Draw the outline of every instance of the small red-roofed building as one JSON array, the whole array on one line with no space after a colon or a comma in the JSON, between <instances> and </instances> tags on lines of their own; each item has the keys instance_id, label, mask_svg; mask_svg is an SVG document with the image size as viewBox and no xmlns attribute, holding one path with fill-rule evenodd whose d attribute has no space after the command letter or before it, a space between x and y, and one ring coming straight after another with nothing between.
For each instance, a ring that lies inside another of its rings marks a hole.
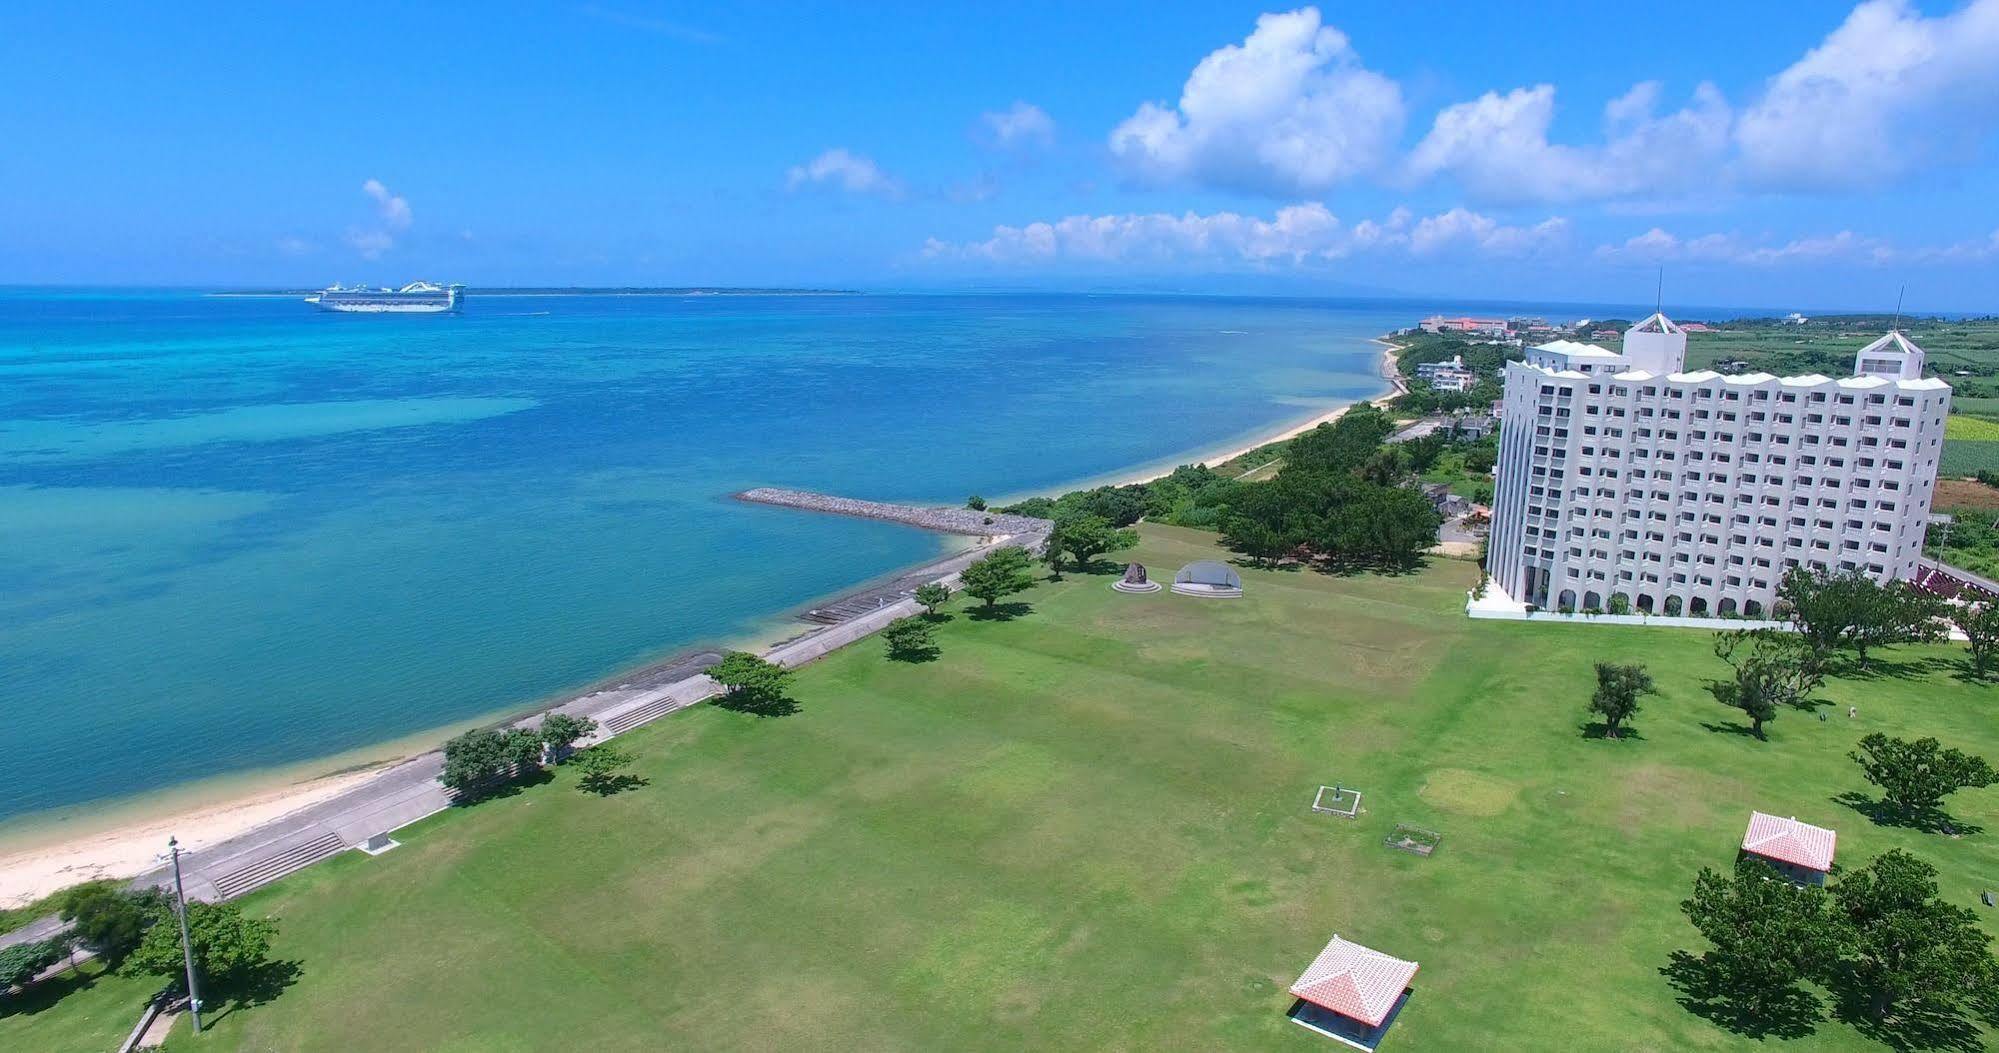
<instances>
[{"instance_id":1,"label":"small red-roofed building","mask_svg":"<svg viewBox=\"0 0 1999 1053\"><path fill-rule=\"evenodd\" d=\"M1287 1015L1297 1024L1354 1047L1373 1052L1408 997L1410 983L1419 968L1418 963L1402 960L1343 939L1336 934L1289 990L1297 1000Z\"/></svg>"},{"instance_id":2,"label":"small red-roofed building","mask_svg":"<svg viewBox=\"0 0 1999 1053\"><path fill-rule=\"evenodd\" d=\"M1822 885L1833 865L1837 836L1835 831L1788 818L1753 811L1741 845L1742 852L1766 862L1784 876L1801 884Z\"/></svg>"}]
</instances>

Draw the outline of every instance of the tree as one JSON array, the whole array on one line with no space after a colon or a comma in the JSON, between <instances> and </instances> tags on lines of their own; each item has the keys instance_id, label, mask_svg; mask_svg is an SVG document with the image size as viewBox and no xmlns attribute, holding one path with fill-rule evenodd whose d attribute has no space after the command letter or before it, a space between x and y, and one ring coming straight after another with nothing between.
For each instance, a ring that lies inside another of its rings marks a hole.
<instances>
[{"instance_id":1,"label":"tree","mask_svg":"<svg viewBox=\"0 0 1999 1053\"><path fill-rule=\"evenodd\" d=\"M914 593L915 600L924 607L927 615L935 617L952 595L951 589L942 582L930 582L919 586Z\"/></svg>"},{"instance_id":2,"label":"tree","mask_svg":"<svg viewBox=\"0 0 1999 1053\"><path fill-rule=\"evenodd\" d=\"M1860 739L1860 751L1849 754L1862 768L1867 781L1882 789L1886 801L1906 821L1934 814L1945 797L1959 789L1986 787L1999 780L1999 774L1982 758L1940 745L1937 739L1928 737L1913 741L1890 737L1877 732Z\"/></svg>"},{"instance_id":3,"label":"tree","mask_svg":"<svg viewBox=\"0 0 1999 1053\"><path fill-rule=\"evenodd\" d=\"M1094 514L1083 514L1058 520L1050 544L1059 539L1063 548L1073 557L1078 568L1085 568L1100 554L1134 547L1139 540L1135 530L1114 527L1108 519Z\"/></svg>"},{"instance_id":4,"label":"tree","mask_svg":"<svg viewBox=\"0 0 1999 1053\"><path fill-rule=\"evenodd\" d=\"M1641 664L1621 665L1598 661L1595 665L1597 686L1589 707L1590 711L1603 716L1605 724L1605 737L1615 739L1621 724L1637 713L1641 696L1655 694L1656 689L1652 679Z\"/></svg>"},{"instance_id":5,"label":"tree","mask_svg":"<svg viewBox=\"0 0 1999 1053\"><path fill-rule=\"evenodd\" d=\"M1394 430L1394 423L1382 410L1367 402L1349 407L1336 421L1321 424L1291 440L1285 451L1286 470L1321 471L1337 474L1350 474L1360 469Z\"/></svg>"},{"instance_id":6,"label":"tree","mask_svg":"<svg viewBox=\"0 0 1999 1053\"><path fill-rule=\"evenodd\" d=\"M1368 563L1390 567L1409 567L1419 562L1424 552L1435 543L1441 519L1431 502L1415 489L1357 483L1342 487L1314 537L1315 546L1334 560Z\"/></svg>"},{"instance_id":7,"label":"tree","mask_svg":"<svg viewBox=\"0 0 1999 1053\"><path fill-rule=\"evenodd\" d=\"M1066 543L1059 522L1045 539L1042 550L1042 557L1050 569L1050 578L1057 580L1061 579L1062 559Z\"/></svg>"},{"instance_id":8,"label":"tree","mask_svg":"<svg viewBox=\"0 0 1999 1053\"><path fill-rule=\"evenodd\" d=\"M1995 656L1999 656L1999 601L1960 606L1953 614L1954 623L1967 637L1973 676L1982 679L1990 675Z\"/></svg>"},{"instance_id":9,"label":"tree","mask_svg":"<svg viewBox=\"0 0 1999 1053\"><path fill-rule=\"evenodd\" d=\"M706 674L726 689L724 698L720 702L724 707L764 715L778 715L795 711L796 706L785 694L793 674L783 667L748 652L730 651L719 663L708 670Z\"/></svg>"},{"instance_id":10,"label":"tree","mask_svg":"<svg viewBox=\"0 0 1999 1053\"><path fill-rule=\"evenodd\" d=\"M1004 546L996 549L964 569L960 575L962 591L981 600L989 609L1001 598L1030 589L1034 582L1029 570L1030 558L1025 550L1012 546Z\"/></svg>"},{"instance_id":11,"label":"tree","mask_svg":"<svg viewBox=\"0 0 1999 1053\"><path fill-rule=\"evenodd\" d=\"M1297 547L1290 538L1260 521L1242 514L1232 514L1223 521L1220 542L1225 548L1249 558L1258 565L1271 565Z\"/></svg>"},{"instance_id":12,"label":"tree","mask_svg":"<svg viewBox=\"0 0 1999 1053\"><path fill-rule=\"evenodd\" d=\"M1821 974L1838 952L1838 931L1825 890L1772 879L1769 869L1757 860L1741 859L1730 876L1704 866L1695 880L1693 895L1679 905L1694 926L1713 946L1704 958L1726 992L1753 1014L1797 997L1796 983Z\"/></svg>"},{"instance_id":13,"label":"tree","mask_svg":"<svg viewBox=\"0 0 1999 1053\"><path fill-rule=\"evenodd\" d=\"M275 920L247 917L236 904L214 904L191 901L185 903L189 938L198 977L223 985L243 977L269 961L269 941L277 932ZM184 967L179 928L176 924L157 924L149 928L126 964L135 971L170 977L183 974Z\"/></svg>"},{"instance_id":14,"label":"tree","mask_svg":"<svg viewBox=\"0 0 1999 1053\"><path fill-rule=\"evenodd\" d=\"M911 616L897 619L888 624L882 631L888 657L893 660L914 662L934 658L938 652L933 627L931 623L919 617Z\"/></svg>"},{"instance_id":15,"label":"tree","mask_svg":"<svg viewBox=\"0 0 1999 1053\"><path fill-rule=\"evenodd\" d=\"M1868 649L1898 643L1939 639L1943 630L1938 601L1905 582L1882 584L1857 571L1834 574L1791 569L1779 589L1779 602L1822 661L1838 650L1852 649L1863 668L1868 664Z\"/></svg>"},{"instance_id":16,"label":"tree","mask_svg":"<svg viewBox=\"0 0 1999 1053\"><path fill-rule=\"evenodd\" d=\"M1408 469L1419 474L1427 471L1434 466L1448 444L1448 440L1442 435L1435 431L1401 444Z\"/></svg>"},{"instance_id":17,"label":"tree","mask_svg":"<svg viewBox=\"0 0 1999 1053\"><path fill-rule=\"evenodd\" d=\"M643 780L622 771L635 759L632 755L606 742L584 749L573 756L570 764L580 772L578 786L585 791L602 796L608 796L635 785L642 784Z\"/></svg>"},{"instance_id":18,"label":"tree","mask_svg":"<svg viewBox=\"0 0 1999 1053\"><path fill-rule=\"evenodd\" d=\"M1775 718L1780 706L1802 707L1808 704L1809 695L1823 682L1822 665L1814 644L1802 635L1767 629L1729 631L1716 634L1715 654L1733 668L1733 681L1713 686L1718 702L1743 711L1752 721L1752 733L1764 740L1764 723Z\"/></svg>"},{"instance_id":19,"label":"tree","mask_svg":"<svg viewBox=\"0 0 1999 1053\"><path fill-rule=\"evenodd\" d=\"M597 729L597 723L592 719L559 712L551 712L544 716L537 733L541 741L552 755L559 756L573 748L577 741L589 735Z\"/></svg>"},{"instance_id":20,"label":"tree","mask_svg":"<svg viewBox=\"0 0 1999 1053\"><path fill-rule=\"evenodd\" d=\"M443 785L462 794L472 792L497 782L510 765L508 746L502 735L493 728L471 730L448 741L444 748L444 766L439 778Z\"/></svg>"},{"instance_id":21,"label":"tree","mask_svg":"<svg viewBox=\"0 0 1999 1053\"><path fill-rule=\"evenodd\" d=\"M1832 897L1846 930L1850 969L1860 989L1867 992L1875 1019L1887 1019L1898 1005L1916 1003L1930 1008L1952 1009L1985 991L1995 974L1989 941L1974 911L1937 901L1936 869L1898 848L1875 858L1866 867L1842 877L1833 886Z\"/></svg>"},{"instance_id":22,"label":"tree","mask_svg":"<svg viewBox=\"0 0 1999 1053\"><path fill-rule=\"evenodd\" d=\"M1612 594L1608 602L1606 610L1608 614L1616 616L1628 615L1630 611L1630 602L1627 596L1622 593Z\"/></svg>"},{"instance_id":23,"label":"tree","mask_svg":"<svg viewBox=\"0 0 1999 1053\"><path fill-rule=\"evenodd\" d=\"M539 731L525 728L515 727L506 730L501 737L501 747L507 775L517 776L540 767L543 755L544 741Z\"/></svg>"},{"instance_id":24,"label":"tree","mask_svg":"<svg viewBox=\"0 0 1999 1053\"><path fill-rule=\"evenodd\" d=\"M166 908L163 895L153 890L133 894L110 886L92 884L76 890L63 903L59 916L71 924L74 937L107 960L115 961L137 944L147 928L158 920Z\"/></svg>"},{"instance_id":25,"label":"tree","mask_svg":"<svg viewBox=\"0 0 1999 1053\"><path fill-rule=\"evenodd\" d=\"M1384 446L1375 450L1361 466L1359 473L1363 480L1384 487L1394 486L1400 481L1406 470L1406 458L1400 450L1393 446Z\"/></svg>"},{"instance_id":26,"label":"tree","mask_svg":"<svg viewBox=\"0 0 1999 1053\"><path fill-rule=\"evenodd\" d=\"M66 941L60 937L39 941L28 941L0 948L0 995L4 995L9 988L28 984L49 967L62 960L68 952Z\"/></svg>"},{"instance_id":27,"label":"tree","mask_svg":"<svg viewBox=\"0 0 1999 1053\"><path fill-rule=\"evenodd\" d=\"M984 498L975 494L968 497L966 503L966 507L971 510L978 511L985 511L987 508L987 503Z\"/></svg>"}]
</instances>

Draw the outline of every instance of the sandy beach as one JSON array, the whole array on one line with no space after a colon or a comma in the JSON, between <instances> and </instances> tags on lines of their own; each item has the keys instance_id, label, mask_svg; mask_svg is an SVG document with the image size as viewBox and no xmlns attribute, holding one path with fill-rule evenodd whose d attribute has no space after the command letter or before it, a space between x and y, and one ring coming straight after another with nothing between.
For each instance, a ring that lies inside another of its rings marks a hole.
<instances>
[{"instance_id":1,"label":"sandy beach","mask_svg":"<svg viewBox=\"0 0 1999 1053\"><path fill-rule=\"evenodd\" d=\"M383 763L362 771L349 771L273 787L267 785L228 800L201 805L171 814L142 814L126 822L114 821L89 833L69 834L56 827L13 846L0 844L0 907L18 906L66 886L93 879L134 877L158 865L168 836L177 837L184 848L195 849L224 840L345 791L377 775L390 765ZM1177 459L1179 463L1222 464L1268 444L1292 437L1339 418L1352 406L1343 406L1204 456ZM1394 357L1399 347L1380 337L1373 340L1382 345L1381 372L1392 390L1370 402L1381 406L1407 389ZM1168 469L1143 469L1107 482L1120 485L1149 481L1171 473Z\"/></svg>"},{"instance_id":2,"label":"sandy beach","mask_svg":"<svg viewBox=\"0 0 1999 1053\"><path fill-rule=\"evenodd\" d=\"M1337 420L1353 407L1350 403L1247 441L1206 454L1178 459L1180 464L1203 464L1214 466L1228 462L1269 444L1289 439L1318 427ZM1384 406L1407 390L1406 383L1400 372L1395 355L1401 348L1383 337L1374 337L1370 341L1383 346L1380 368L1381 374L1391 384L1391 389L1367 404ZM1151 468L1136 470L1129 474L1110 478L1096 485L1129 485L1148 482L1170 475L1173 468Z\"/></svg>"},{"instance_id":3,"label":"sandy beach","mask_svg":"<svg viewBox=\"0 0 1999 1053\"><path fill-rule=\"evenodd\" d=\"M133 877L153 868L165 853L168 836L176 837L185 850L220 842L276 818L339 794L377 775L385 766L364 771L347 772L255 792L236 800L196 808L173 816L141 818L65 841L53 830L47 842L0 849L0 907L16 907L67 886L94 879Z\"/></svg>"}]
</instances>

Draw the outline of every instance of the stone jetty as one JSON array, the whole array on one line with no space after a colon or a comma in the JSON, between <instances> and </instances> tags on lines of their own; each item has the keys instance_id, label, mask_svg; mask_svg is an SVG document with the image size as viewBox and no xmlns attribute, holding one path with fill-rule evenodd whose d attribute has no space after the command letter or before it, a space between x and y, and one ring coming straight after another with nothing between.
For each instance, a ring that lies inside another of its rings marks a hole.
<instances>
[{"instance_id":1,"label":"stone jetty","mask_svg":"<svg viewBox=\"0 0 1999 1053\"><path fill-rule=\"evenodd\" d=\"M878 502L783 488L761 487L738 493L736 498L742 501L894 522L947 533L986 537L1000 536L1045 535L1052 529L1052 522L1044 519L962 508L928 507Z\"/></svg>"}]
</instances>

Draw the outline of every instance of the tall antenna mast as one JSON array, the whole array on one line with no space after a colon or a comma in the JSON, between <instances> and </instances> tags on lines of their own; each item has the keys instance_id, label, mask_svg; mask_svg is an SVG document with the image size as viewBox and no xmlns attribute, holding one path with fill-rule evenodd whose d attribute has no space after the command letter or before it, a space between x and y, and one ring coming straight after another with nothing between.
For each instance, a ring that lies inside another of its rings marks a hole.
<instances>
[{"instance_id":1,"label":"tall antenna mast","mask_svg":"<svg viewBox=\"0 0 1999 1053\"><path fill-rule=\"evenodd\" d=\"M1905 284L1898 288L1898 296L1893 325L1890 331L1899 331L1900 321L1906 289Z\"/></svg>"},{"instance_id":2,"label":"tall antenna mast","mask_svg":"<svg viewBox=\"0 0 1999 1053\"><path fill-rule=\"evenodd\" d=\"M1663 317L1663 265L1660 265L1657 273L1657 284L1655 298L1655 312Z\"/></svg>"}]
</instances>

